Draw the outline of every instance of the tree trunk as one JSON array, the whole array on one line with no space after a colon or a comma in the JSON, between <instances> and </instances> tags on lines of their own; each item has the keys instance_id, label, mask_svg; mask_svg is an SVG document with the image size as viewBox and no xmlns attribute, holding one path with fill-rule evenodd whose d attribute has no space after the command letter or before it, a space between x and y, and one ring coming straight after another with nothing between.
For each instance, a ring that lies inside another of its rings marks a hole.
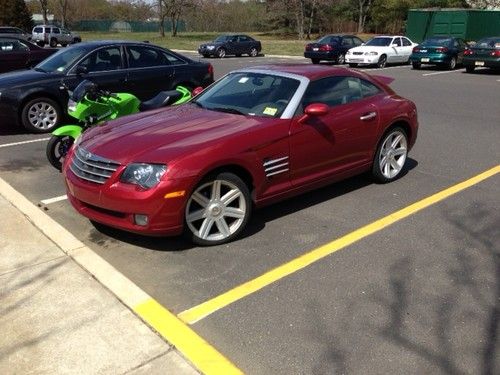
<instances>
[{"instance_id":1,"label":"tree trunk","mask_svg":"<svg viewBox=\"0 0 500 375\"><path fill-rule=\"evenodd\" d=\"M309 24L307 32L307 39L309 40L311 39L312 23L313 25L314 13L316 4L316 0L313 0L312 4L311 11L309 19Z\"/></svg>"}]
</instances>

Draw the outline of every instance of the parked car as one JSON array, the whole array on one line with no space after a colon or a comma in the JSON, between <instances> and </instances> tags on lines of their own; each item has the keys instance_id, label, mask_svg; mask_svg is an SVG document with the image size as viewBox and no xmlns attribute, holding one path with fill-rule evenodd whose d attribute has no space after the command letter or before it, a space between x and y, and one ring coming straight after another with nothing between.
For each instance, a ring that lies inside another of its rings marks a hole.
<instances>
[{"instance_id":1,"label":"parked car","mask_svg":"<svg viewBox=\"0 0 500 375\"><path fill-rule=\"evenodd\" d=\"M493 69L500 69L500 37L489 37L480 40L474 45L468 48L464 53L464 58L463 62L467 73L473 73L476 67L485 67Z\"/></svg>"},{"instance_id":2,"label":"parked car","mask_svg":"<svg viewBox=\"0 0 500 375\"><path fill-rule=\"evenodd\" d=\"M353 35L335 34L323 36L318 41L306 44L305 48L304 57L311 59L313 64L318 64L321 60L332 61L338 64L345 64L345 53L351 48L359 46L364 42L361 39Z\"/></svg>"},{"instance_id":3,"label":"parked car","mask_svg":"<svg viewBox=\"0 0 500 375\"><path fill-rule=\"evenodd\" d=\"M238 35L222 35L218 37L213 41L205 44L201 44L198 50L199 54L206 58L212 56L223 58L227 55L235 55L239 57L244 54L254 57L262 51L261 42L256 40L249 36L240 34Z\"/></svg>"},{"instance_id":4,"label":"parked car","mask_svg":"<svg viewBox=\"0 0 500 375\"><path fill-rule=\"evenodd\" d=\"M465 49L467 48L467 44L463 39L459 38L444 36L436 36L426 40L417 46L413 48L410 58L412 63L413 69L420 69L422 64L428 64L437 65L451 70L455 69L457 65L462 63Z\"/></svg>"},{"instance_id":5,"label":"parked car","mask_svg":"<svg viewBox=\"0 0 500 375\"><path fill-rule=\"evenodd\" d=\"M25 40L12 37L0 37L0 73L16 70L25 69L29 68L39 63L43 60L57 51L56 49L48 48L41 48L34 44Z\"/></svg>"},{"instance_id":6,"label":"parked car","mask_svg":"<svg viewBox=\"0 0 500 375\"><path fill-rule=\"evenodd\" d=\"M149 235L177 235L184 231L191 240L200 245L214 245L233 240L241 234L249 220L253 209L369 170L379 182L389 182L402 175L408 153L417 138L417 111L414 103L398 95L386 84L391 78L374 76L344 68L298 64L293 65L267 65L239 70L229 73L185 105L161 109L153 113L135 115L110 122L85 133L66 158L63 169L69 200L78 212L96 222L128 231Z\"/></svg>"},{"instance_id":7,"label":"parked car","mask_svg":"<svg viewBox=\"0 0 500 375\"><path fill-rule=\"evenodd\" d=\"M32 40L38 45L42 47L48 44L52 47L55 47L59 44L64 47L69 44L81 42L81 37L77 34L71 32L63 28L58 27L53 25L40 25L34 27L32 33Z\"/></svg>"},{"instance_id":8,"label":"parked car","mask_svg":"<svg viewBox=\"0 0 500 375\"><path fill-rule=\"evenodd\" d=\"M195 61L171 51L148 43L121 41L95 41L76 44L59 51L43 61L30 71L3 73L0 77L0 112L7 114L31 132L42 133L51 131L60 124L66 113L68 97L67 88L72 91L84 78L93 81L103 89L113 92L130 92L142 100L150 99L161 91L174 89L178 84L192 89L197 86L206 86L213 82L213 67L209 64Z\"/></svg>"},{"instance_id":9,"label":"parked car","mask_svg":"<svg viewBox=\"0 0 500 375\"><path fill-rule=\"evenodd\" d=\"M417 44L412 42L411 40L403 36L378 36L371 39L362 45L351 49L346 54L346 62L352 67L356 67L359 65L375 65L379 68L383 68L388 63L408 63L412 50Z\"/></svg>"},{"instance_id":10,"label":"parked car","mask_svg":"<svg viewBox=\"0 0 500 375\"><path fill-rule=\"evenodd\" d=\"M19 28L15 27L7 26L0 26L0 37L12 37L30 41L32 37L32 35Z\"/></svg>"}]
</instances>

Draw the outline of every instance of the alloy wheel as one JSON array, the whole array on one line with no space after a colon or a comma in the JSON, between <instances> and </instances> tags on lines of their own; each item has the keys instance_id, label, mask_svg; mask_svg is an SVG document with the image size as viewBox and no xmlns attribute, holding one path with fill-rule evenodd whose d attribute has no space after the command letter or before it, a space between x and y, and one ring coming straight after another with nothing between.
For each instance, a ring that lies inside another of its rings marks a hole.
<instances>
[{"instance_id":1,"label":"alloy wheel","mask_svg":"<svg viewBox=\"0 0 500 375\"><path fill-rule=\"evenodd\" d=\"M395 130L388 135L384 140L381 147L378 159L379 167L381 173L385 179L390 180L394 179L401 171L405 163L408 151L406 135L401 130Z\"/></svg>"},{"instance_id":2,"label":"alloy wheel","mask_svg":"<svg viewBox=\"0 0 500 375\"><path fill-rule=\"evenodd\" d=\"M29 108L28 111L28 120L30 125L34 128L41 130L48 130L52 128L57 124L58 118L58 114L56 108L48 102L41 101L33 103Z\"/></svg>"}]
</instances>

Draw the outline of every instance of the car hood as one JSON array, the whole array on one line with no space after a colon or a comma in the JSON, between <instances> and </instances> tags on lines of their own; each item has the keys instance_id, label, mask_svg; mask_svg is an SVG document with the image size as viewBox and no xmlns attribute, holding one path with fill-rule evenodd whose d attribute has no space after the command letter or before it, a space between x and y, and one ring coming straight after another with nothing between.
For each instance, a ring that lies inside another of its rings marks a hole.
<instances>
[{"instance_id":1,"label":"car hood","mask_svg":"<svg viewBox=\"0 0 500 375\"><path fill-rule=\"evenodd\" d=\"M165 163L182 155L200 151L203 147L209 147L213 141L222 139L239 132L246 132L249 128L270 120L263 117L257 117L229 114L200 108L191 103L180 106L175 106L125 117L90 129L82 137L80 146L95 154L122 164L134 162Z\"/></svg>"},{"instance_id":2,"label":"car hood","mask_svg":"<svg viewBox=\"0 0 500 375\"><path fill-rule=\"evenodd\" d=\"M382 51L388 49L392 49L392 47L386 46L359 46L357 47L356 47L349 49L349 52L361 52L378 51Z\"/></svg>"},{"instance_id":3,"label":"car hood","mask_svg":"<svg viewBox=\"0 0 500 375\"><path fill-rule=\"evenodd\" d=\"M62 77L62 74L54 73L46 73L38 71L32 69L28 70L15 71L7 73L0 74L0 88L10 89L14 89L18 86L35 83L40 84L44 82L44 80L52 80L55 78Z\"/></svg>"}]
</instances>

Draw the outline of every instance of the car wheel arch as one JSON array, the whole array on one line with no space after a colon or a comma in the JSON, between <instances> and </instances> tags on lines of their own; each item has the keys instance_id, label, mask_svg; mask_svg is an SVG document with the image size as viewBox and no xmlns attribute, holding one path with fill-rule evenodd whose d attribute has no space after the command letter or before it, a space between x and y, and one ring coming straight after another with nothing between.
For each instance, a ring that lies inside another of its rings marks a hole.
<instances>
[{"instance_id":1,"label":"car wheel arch","mask_svg":"<svg viewBox=\"0 0 500 375\"><path fill-rule=\"evenodd\" d=\"M403 119L399 119L389 124L391 125L387 126L377 143L377 147L387 134L388 133L395 128L400 128L405 132L407 137L409 141L413 139L413 135L411 127L408 120Z\"/></svg>"},{"instance_id":2,"label":"car wheel arch","mask_svg":"<svg viewBox=\"0 0 500 375\"><path fill-rule=\"evenodd\" d=\"M18 115L19 119L21 118L24 106L30 101L38 97L41 97L50 99L56 102L60 107L63 113L63 117L66 113L65 105L63 105L59 97L50 93L51 92L43 91L31 91L33 92L29 92L19 101L20 105L18 107Z\"/></svg>"}]
</instances>

